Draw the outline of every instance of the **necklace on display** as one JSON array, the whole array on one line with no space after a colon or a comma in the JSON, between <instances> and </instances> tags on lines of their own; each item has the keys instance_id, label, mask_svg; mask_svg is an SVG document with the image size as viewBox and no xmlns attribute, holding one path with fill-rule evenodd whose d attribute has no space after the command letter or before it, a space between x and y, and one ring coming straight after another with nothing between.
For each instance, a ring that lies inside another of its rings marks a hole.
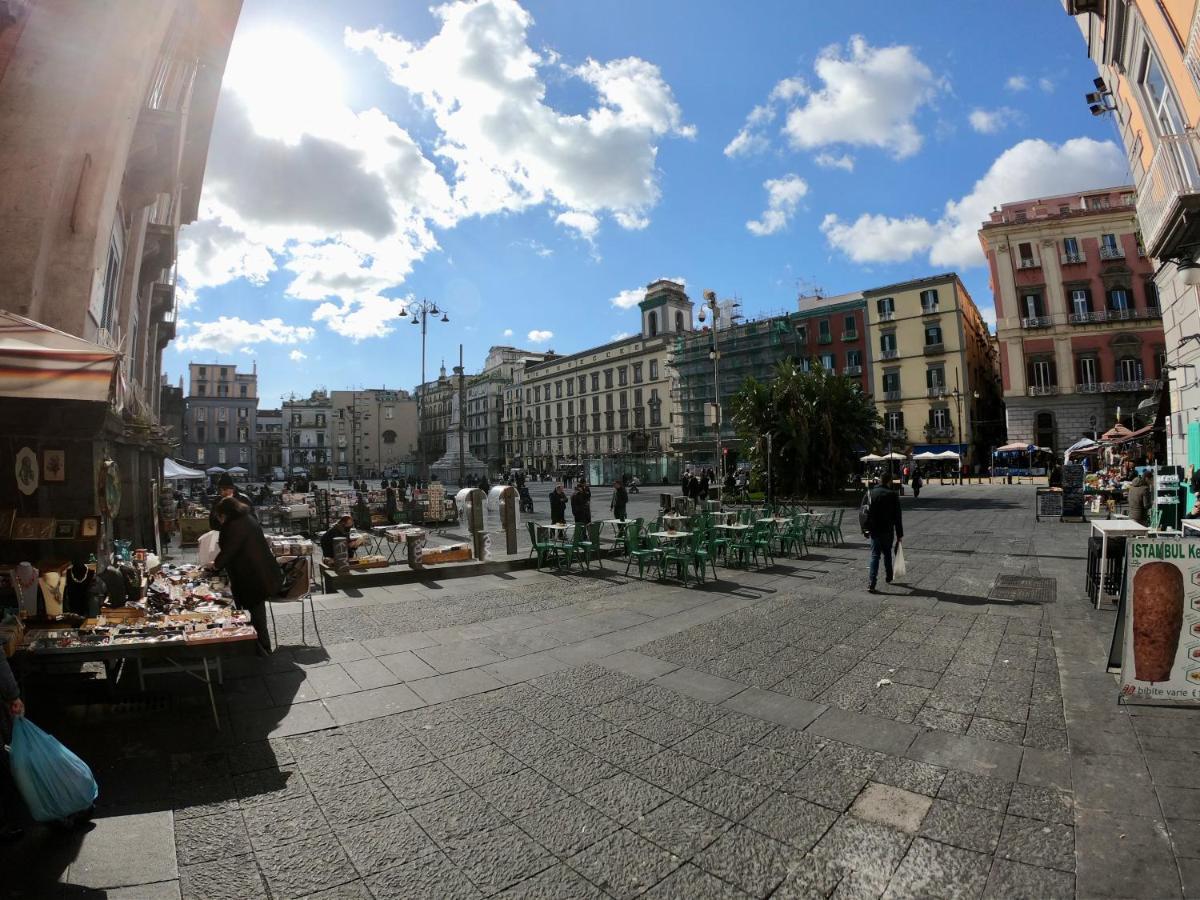
<instances>
[{"instance_id":1,"label":"necklace on display","mask_svg":"<svg viewBox=\"0 0 1200 900\"><path fill-rule=\"evenodd\" d=\"M72 581L77 584L81 584L88 580L90 574L89 570L85 568L83 577L76 577L74 573L73 567L69 572L69 575Z\"/></svg>"},{"instance_id":2,"label":"necklace on display","mask_svg":"<svg viewBox=\"0 0 1200 900\"><path fill-rule=\"evenodd\" d=\"M34 586L37 580L37 570L31 568L28 580L21 574L21 571L18 567L17 574L17 580L20 587L26 590Z\"/></svg>"}]
</instances>

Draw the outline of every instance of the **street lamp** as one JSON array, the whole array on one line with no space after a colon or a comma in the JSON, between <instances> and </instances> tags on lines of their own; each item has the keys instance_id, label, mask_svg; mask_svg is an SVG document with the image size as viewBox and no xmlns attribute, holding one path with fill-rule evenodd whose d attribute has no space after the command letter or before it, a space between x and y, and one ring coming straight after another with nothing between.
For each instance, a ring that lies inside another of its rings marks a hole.
<instances>
[{"instance_id":1,"label":"street lamp","mask_svg":"<svg viewBox=\"0 0 1200 900\"><path fill-rule=\"evenodd\" d=\"M427 464L423 443L422 417L426 377L426 347L427 325L429 316L440 317L441 322L446 323L450 321L446 310L439 308L437 304L423 298L420 302L415 302L406 307L402 307L399 314L400 318L408 317L410 308L412 312L412 325L421 327L421 385L417 396L418 428L418 452L420 478L424 481L428 480Z\"/></svg>"},{"instance_id":2,"label":"street lamp","mask_svg":"<svg viewBox=\"0 0 1200 900\"><path fill-rule=\"evenodd\" d=\"M722 496L725 475L721 441L721 401L719 383L719 363L720 359L719 340L719 331L722 314L722 310L714 291L706 289L703 293L704 301L699 310L698 319L703 324L706 319L705 307L712 311L713 324L712 331L712 348L709 355L713 363L714 399L711 409L714 429L715 469L717 473L718 491L718 499ZM736 319L737 315L731 312L730 319Z\"/></svg>"}]
</instances>

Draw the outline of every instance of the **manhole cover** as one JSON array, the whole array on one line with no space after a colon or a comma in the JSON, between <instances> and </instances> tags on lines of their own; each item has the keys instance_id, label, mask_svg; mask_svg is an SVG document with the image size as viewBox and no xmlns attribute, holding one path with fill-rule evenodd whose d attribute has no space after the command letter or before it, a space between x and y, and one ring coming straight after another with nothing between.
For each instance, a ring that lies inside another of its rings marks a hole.
<instances>
[{"instance_id":1,"label":"manhole cover","mask_svg":"<svg viewBox=\"0 0 1200 900\"><path fill-rule=\"evenodd\" d=\"M1046 604L1055 602L1056 594L1056 581L1051 578L1001 574L996 577L993 587L988 596L989 600L1008 602L1018 602Z\"/></svg>"}]
</instances>

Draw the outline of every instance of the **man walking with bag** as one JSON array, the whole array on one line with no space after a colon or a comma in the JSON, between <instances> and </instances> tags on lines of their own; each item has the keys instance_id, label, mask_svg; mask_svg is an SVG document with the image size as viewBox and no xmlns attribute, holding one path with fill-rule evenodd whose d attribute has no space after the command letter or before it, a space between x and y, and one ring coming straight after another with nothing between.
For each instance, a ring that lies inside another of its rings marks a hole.
<instances>
[{"instance_id":1,"label":"man walking with bag","mask_svg":"<svg viewBox=\"0 0 1200 900\"><path fill-rule=\"evenodd\" d=\"M867 513L866 529L871 541L871 551L869 567L869 593L877 593L876 587L880 558L883 557L886 583L891 583L893 579L893 541L896 551L900 549L903 532L899 494L893 488L893 479L890 471L885 471L881 477L879 485L871 489L869 496L869 509Z\"/></svg>"}]
</instances>

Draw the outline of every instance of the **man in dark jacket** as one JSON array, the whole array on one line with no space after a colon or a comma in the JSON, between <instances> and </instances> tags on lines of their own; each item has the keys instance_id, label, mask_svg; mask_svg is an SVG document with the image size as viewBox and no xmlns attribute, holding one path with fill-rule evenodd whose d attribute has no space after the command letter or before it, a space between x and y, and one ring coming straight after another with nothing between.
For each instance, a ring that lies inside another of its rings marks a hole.
<instances>
[{"instance_id":1,"label":"man in dark jacket","mask_svg":"<svg viewBox=\"0 0 1200 900\"><path fill-rule=\"evenodd\" d=\"M626 519L626 515L628 498L628 493L623 483L622 479L618 478L614 483L614 489L611 501L611 508L616 519L623 521Z\"/></svg>"},{"instance_id":2,"label":"man in dark jacket","mask_svg":"<svg viewBox=\"0 0 1200 900\"><path fill-rule=\"evenodd\" d=\"M867 530L871 540L871 551L869 569L869 592L876 593L877 578L880 558L883 557L886 583L891 583L893 578L893 541L897 550L904 535L899 494L893 489L893 477L890 471L885 471L881 477L879 485L871 489L867 522Z\"/></svg>"},{"instance_id":3,"label":"man in dark jacket","mask_svg":"<svg viewBox=\"0 0 1200 900\"><path fill-rule=\"evenodd\" d=\"M268 599L277 595L282 585L282 572L258 523L251 514L248 506L234 498L223 498L217 505L216 511L220 524L220 551L213 564L214 569L225 570L229 578L231 592L240 607L249 611L262 650L269 653L271 649L265 605Z\"/></svg>"},{"instance_id":4,"label":"man in dark jacket","mask_svg":"<svg viewBox=\"0 0 1200 900\"><path fill-rule=\"evenodd\" d=\"M0 715L0 744L8 744L11 740L11 719L24 715L25 708L20 696L19 686L12 672L4 653L0 650ZM6 757L3 762L5 770L0 776L0 844L14 843L24 835L23 829L13 824L13 808L16 798L15 786L7 769L8 762Z\"/></svg>"},{"instance_id":5,"label":"man in dark jacket","mask_svg":"<svg viewBox=\"0 0 1200 900\"><path fill-rule=\"evenodd\" d=\"M1151 489L1149 483L1144 475L1138 474L1133 479L1127 492L1128 500L1128 514L1130 519L1143 526L1149 526L1151 506Z\"/></svg>"},{"instance_id":6,"label":"man in dark jacket","mask_svg":"<svg viewBox=\"0 0 1200 900\"><path fill-rule=\"evenodd\" d=\"M222 500L228 497L233 497L249 508L250 517L255 518L253 504L249 497L244 493L238 490L231 476L226 473L221 475L218 481L218 496L210 512L209 522L211 530L220 530L220 525L216 510Z\"/></svg>"},{"instance_id":7,"label":"man in dark jacket","mask_svg":"<svg viewBox=\"0 0 1200 900\"><path fill-rule=\"evenodd\" d=\"M575 524L589 524L591 520L590 513L590 493L582 482L581 482L576 484L575 489L571 497L571 508Z\"/></svg>"},{"instance_id":8,"label":"man in dark jacket","mask_svg":"<svg viewBox=\"0 0 1200 900\"><path fill-rule=\"evenodd\" d=\"M344 515L323 534L320 541L323 555L326 559L336 559L334 540L341 538L347 540L347 557L354 556L350 546L351 533L353 522L351 515Z\"/></svg>"},{"instance_id":9,"label":"man in dark jacket","mask_svg":"<svg viewBox=\"0 0 1200 900\"><path fill-rule=\"evenodd\" d=\"M565 524L565 513L568 500L562 483L557 483L549 498L551 519L551 524Z\"/></svg>"}]
</instances>

